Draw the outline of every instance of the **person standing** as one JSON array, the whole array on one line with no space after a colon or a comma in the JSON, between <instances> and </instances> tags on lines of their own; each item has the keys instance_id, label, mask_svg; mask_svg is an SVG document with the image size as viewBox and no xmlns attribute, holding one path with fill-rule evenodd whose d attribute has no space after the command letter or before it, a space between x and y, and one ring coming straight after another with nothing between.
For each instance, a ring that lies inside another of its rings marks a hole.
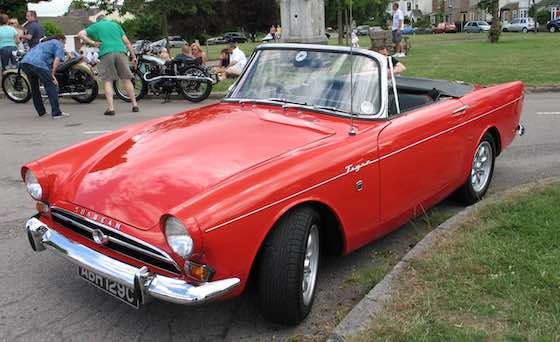
<instances>
[{"instance_id":1,"label":"person standing","mask_svg":"<svg viewBox=\"0 0 560 342\"><path fill-rule=\"evenodd\" d=\"M139 110L132 82L133 75L130 69L126 52L129 50L134 68L137 64L137 59L133 48L129 40L121 26L117 23L106 19L104 16L100 16L95 23L78 33L78 37L90 45L95 47L99 47L99 58L100 56L99 71L104 83L104 87L105 95L108 107L104 114L110 116L115 115L113 99L113 81L122 80L132 103L132 112L138 112Z\"/></svg>"},{"instance_id":2,"label":"person standing","mask_svg":"<svg viewBox=\"0 0 560 342\"><path fill-rule=\"evenodd\" d=\"M16 29L8 24L9 22L9 17L5 14L0 14L0 45L1 73L5 70L7 65L10 63L15 64L15 58L12 54L13 51L17 50L17 44L19 43L20 37L18 34Z\"/></svg>"},{"instance_id":3,"label":"person standing","mask_svg":"<svg viewBox=\"0 0 560 342\"><path fill-rule=\"evenodd\" d=\"M59 107L58 92L58 83L55 77L55 72L65 56L64 47L66 39L64 35L56 35L39 44L29 51L24 57L21 62L21 66L30 83L33 102L35 109L40 117L46 114L46 111L42 99L39 82L42 83L48 96L51 107L52 118L55 119L71 116L61 111Z\"/></svg>"},{"instance_id":4,"label":"person standing","mask_svg":"<svg viewBox=\"0 0 560 342\"><path fill-rule=\"evenodd\" d=\"M40 39L44 37L45 33L44 29L37 20L37 14L34 10L29 10L26 14L27 25L26 23L25 28L27 30L27 34L22 37L29 42L28 43L30 50L40 43Z\"/></svg>"},{"instance_id":5,"label":"person standing","mask_svg":"<svg viewBox=\"0 0 560 342\"><path fill-rule=\"evenodd\" d=\"M405 57L404 53L402 53L401 40L402 38L401 33L401 29L403 26L404 20L404 16L403 12L399 9L399 5L396 1L391 8L393 9L392 16L392 40L394 44L395 52L395 57Z\"/></svg>"}]
</instances>

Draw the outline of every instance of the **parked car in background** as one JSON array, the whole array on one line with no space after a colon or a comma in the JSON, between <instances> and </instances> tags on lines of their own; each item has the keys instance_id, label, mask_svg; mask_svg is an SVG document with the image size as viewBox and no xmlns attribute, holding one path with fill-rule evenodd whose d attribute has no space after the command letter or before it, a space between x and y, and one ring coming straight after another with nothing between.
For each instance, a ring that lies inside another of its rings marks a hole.
<instances>
[{"instance_id":1,"label":"parked car in background","mask_svg":"<svg viewBox=\"0 0 560 342\"><path fill-rule=\"evenodd\" d=\"M361 25L356 28L357 32L357 35L361 36L368 35L369 33L370 27L367 25Z\"/></svg>"},{"instance_id":2,"label":"parked car in background","mask_svg":"<svg viewBox=\"0 0 560 342\"><path fill-rule=\"evenodd\" d=\"M560 30L560 18L558 19L552 20L548 22L547 22L546 26L548 31L552 33L557 32Z\"/></svg>"},{"instance_id":3,"label":"parked car in background","mask_svg":"<svg viewBox=\"0 0 560 342\"><path fill-rule=\"evenodd\" d=\"M416 33L416 29L410 26L406 26L401 29L401 33L404 35L412 35Z\"/></svg>"},{"instance_id":4,"label":"parked car in background","mask_svg":"<svg viewBox=\"0 0 560 342\"><path fill-rule=\"evenodd\" d=\"M433 33L431 28L429 27L418 27L416 28L415 29L415 34L429 34Z\"/></svg>"},{"instance_id":5,"label":"parked car in background","mask_svg":"<svg viewBox=\"0 0 560 342\"><path fill-rule=\"evenodd\" d=\"M227 40L222 36L218 37L216 37L210 38L206 40L206 44L211 45L224 44L228 43L228 40Z\"/></svg>"},{"instance_id":6,"label":"parked car in background","mask_svg":"<svg viewBox=\"0 0 560 342\"><path fill-rule=\"evenodd\" d=\"M456 26L455 24L445 23L441 23L436 26L432 28L432 33L436 34L449 33L456 33L457 31Z\"/></svg>"},{"instance_id":7,"label":"parked car in background","mask_svg":"<svg viewBox=\"0 0 560 342\"><path fill-rule=\"evenodd\" d=\"M533 18L522 18L518 19L514 19L511 23L507 24L502 25L502 31L505 32L524 32L535 31L537 27Z\"/></svg>"},{"instance_id":8,"label":"parked car in background","mask_svg":"<svg viewBox=\"0 0 560 342\"><path fill-rule=\"evenodd\" d=\"M237 32L226 32L228 33L224 33L223 38L229 42L241 43L245 43L249 40L248 39L243 33Z\"/></svg>"},{"instance_id":9,"label":"parked car in background","mask_svg":"<svg viewBox=\"0 0 560 342\"><path fill-rule=\"evenodd\" d=\"M485 32L489 31L491 27L487 22L483 21L470 21L472 22L467 22L464 27L464 32L469 33L476 33Z\"/></svg>"},{"instance_id":10,"label":"parked car in background","mask_svg":"<svg viewBox=\"0 0 560 342\"><path fill-rule=\"evenodd\" d=\"M168 38L168 42L167 44L169 48L181 48L187 43L184 39L179 36L169 36Z\"/></svg>"}]
</instances>

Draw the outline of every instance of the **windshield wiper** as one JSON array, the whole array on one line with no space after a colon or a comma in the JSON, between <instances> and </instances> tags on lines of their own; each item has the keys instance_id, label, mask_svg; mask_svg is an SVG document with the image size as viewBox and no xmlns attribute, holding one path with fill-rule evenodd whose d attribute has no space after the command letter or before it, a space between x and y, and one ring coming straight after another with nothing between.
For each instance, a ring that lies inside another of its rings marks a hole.
<instances>
[{"instance_id":1,"label":"windshield wiper","mask_svg":"<svg viewBox=\"0 0 560 342\"><path fill-rule=\"evenodd\" d=\"M309 105L305 102L301 102L290 100L283 98L267 98L266 101L280 102L286 104L290 104L302 106L307 106Z\"/></svg>"},{"instance_id":2,"label":"windshield wiper","mask_svg":"<svg viewBox=\"0 0 560 342\"><path fill-rule=\"evenodd\" d=\"M348 111L343 110L333 106L323 106L315 105L311 107L314 109L320 109L325 110L342 113L349 114Z\"/></svg>"}]
</instances>

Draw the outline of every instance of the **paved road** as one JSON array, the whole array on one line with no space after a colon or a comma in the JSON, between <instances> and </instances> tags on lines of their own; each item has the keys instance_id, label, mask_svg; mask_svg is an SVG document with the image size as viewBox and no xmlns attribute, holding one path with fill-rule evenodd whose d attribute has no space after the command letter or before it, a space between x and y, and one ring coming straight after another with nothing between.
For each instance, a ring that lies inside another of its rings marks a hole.
<instances>
[{"instance_id":1,"label":"paved road","mask_svg":"<svg viewBox=\"0 0 560 342\"><path fill-rule=\"evenodd\" d=\"M97 131L111 130L129 123L179 111L188 107L179 101L161 105L156 101L142 102L142 112L137 114L127 112L128 107L121 103L117 109L121 112L114 118L102 117L103 101L98 101L92 105L77 105L65 100L62 107L73 114L72 119L56 121L35 117L30 105L15 105L0 99L0 144L2 151L0 170L1 197L0 264L0 341L66 340L71 341L126 340L146 341L151 340L211 341L218 340L284 340L291 336L319 339L324 338L344 314L365 292L357 274L378 264L398 259L430 229L421 219L407 225L396 232L346 257L324 260L315 306L311 316L302 324L294 329L267 323L256 310L254 290L235 300L196 307L186 307L157 302L138 310L134 310L78 279L73 265L49 253L37 255L32 252L23 231L24 219L33 212L33 204L19 180L19 167L24 163L65 146L95 135ZM541 112L560 111L560 94L528 94L523 116L528 132L526 136L519 138L498 160L491 192L496 192L515 185L553 175L560 176L560 114L537 114ZM453 202L447 201L434 210L445 213L459 209Z\"/></svg>"}]
</instances>

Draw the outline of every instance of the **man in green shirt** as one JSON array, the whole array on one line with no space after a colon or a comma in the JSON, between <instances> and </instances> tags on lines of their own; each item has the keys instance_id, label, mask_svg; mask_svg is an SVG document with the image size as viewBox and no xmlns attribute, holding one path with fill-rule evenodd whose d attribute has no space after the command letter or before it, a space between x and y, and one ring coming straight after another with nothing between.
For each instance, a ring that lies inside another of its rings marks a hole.
<instances>
[{"instance_id":1,"label":"man in green shirt","mask_svg":"<svg viewBox=\"0 0 560 342\"><path fill-rule=\"evenodd\" d=\"M115 115L113 100L113 81L122 80L126 88L129 98L131 99L133 112L138 112L139 110L134 92L134 87L131 81L133 76L130 70L126 53L128 49L132 58L132 63L136 67L137 61L135 53L130 42L121 26L117 23L106 19L104 16L100 16L95 23L78 33L78 37L91 46L99 47L99 51L100 63L99 70L104 83L104 89L108 107L104 114L107 115Z\"/></svg>"}]
</instances>

